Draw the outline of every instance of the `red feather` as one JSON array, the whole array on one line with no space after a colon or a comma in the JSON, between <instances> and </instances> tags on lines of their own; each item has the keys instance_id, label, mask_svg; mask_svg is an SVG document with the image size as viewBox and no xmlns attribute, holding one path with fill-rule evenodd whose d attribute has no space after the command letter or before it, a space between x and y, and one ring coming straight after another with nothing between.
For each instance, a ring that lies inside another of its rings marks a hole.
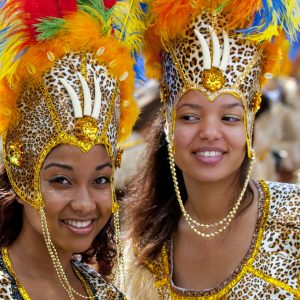
<instances>
[{"instance_id":1,"label":"red feather","mask_svg":"<svg viewBox=\"0 0 300 300\"><path fill-rule=\"evenodd\" d=\"M33 39L37 34L35 29L34 24L39 23L41 18L50 17L55 17L59 18L63 17L66 13L76 11L77 9L77 0L23 0L21 5L25 13L24 18L25 23L28 27L28 32Z\"/></svg>"},{"instance_id":2,"label":"red feather","mask_svg":"<svg viewBox=\"0 0 300 300\"><path fill-rule=\"evenodd\" d=\"M115 5L116 1L117 0L103 0L103 3L106 9L110 9L111 8Z\"/></svg>"}]
</instances>

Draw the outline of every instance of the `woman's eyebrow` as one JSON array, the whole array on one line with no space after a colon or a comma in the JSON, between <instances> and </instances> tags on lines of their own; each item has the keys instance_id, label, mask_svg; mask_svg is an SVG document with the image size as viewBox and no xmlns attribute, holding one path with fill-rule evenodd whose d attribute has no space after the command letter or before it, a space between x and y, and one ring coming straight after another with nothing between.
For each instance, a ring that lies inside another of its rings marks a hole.
<instances>
[{"instance_id":1,"label":"woman's eyebrow","mask_svg":"<svg viewBox=\"0 0 300 300\"><path fill-rule=\"evenodd\" d=\"M243 108L243 105L239 102L232 102L234 103L223 104L222 106L226 108L240 107Z\"/></svg>"},{"instance_id":2,"label":"woman's eyebrow","mask_svg":"<svg viewBox=\"0 0 300 300\"><path fill-rule=\"evenodd\" d=\"M107 162L107 163L102 164L97 166L96 169L96 171L98 171L105 168L105 167L109 167L112 168L112 164Z\"/></svg>"},{"instance_id":3,"label":"woman's eyebrow","mask_svg":"<svg viewBox=\"0 0 300 300\"><path fill-rule=\"evenodd\" d=\"M52 167L56 167L68 170L73 170L73 167L68 165L58 163L52 162L54 163L50 163L44 167L44 170L48 169Z\"/></svg>"},{"instance_id":4,"label":"woman's eyebrow","mask_svg":"<svg viewBox=\"0 0 300 300\"><path fill-rule=\"evenodd\" d=\"M186 107L194 109L198 109L201 108L201 105L192 103L185 103L180 105L176 108L178 109L182 109L180 108Z\"/></svg>"}]
</instances>

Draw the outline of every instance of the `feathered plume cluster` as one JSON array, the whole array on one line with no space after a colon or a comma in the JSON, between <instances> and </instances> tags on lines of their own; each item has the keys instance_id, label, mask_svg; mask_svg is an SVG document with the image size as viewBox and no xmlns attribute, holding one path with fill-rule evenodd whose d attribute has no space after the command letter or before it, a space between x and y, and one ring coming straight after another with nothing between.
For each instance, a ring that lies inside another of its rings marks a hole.
<instances>
[{"instance_id":1,"label":"feathered plume cluster","mask_svg":"<svg viewBox=\"0 0 300 300\"><path fill-rule=\"evenodd\" d=\"M125 71L129 72L126 84L121 81L121 101L126 101L121 113L121 122L120 127L124 129L119 134L121 139L127 137L138 113L138 109L132 98L135 77L132 71L134 63L134 56L141 51L142 43L142 38L145 26L143 20L145 15L143 9L144 2L136 0L55 0L13 0L5 1L1 0L0 5L0 91L1 95L0 102L0 132L4 132L9 125L16 117L15 111L18 95L22 81L30 74L32 80L40 80L43 73L50 70L55 60L70 52L85 48L97 53L100 45L107 50L100 56L96 56L100 63L104 63L109 66L109 71L118 79Z\"/></svg>"},{"instance_id":2,"label":"feathered plume cluster","mask_svg":"<svg viewBox=\"0 0 300 300\"><path fill-rule=\"evenodd\" d=\"M270 72L278 62L278 55L280 55L280 41L284 38L283 33L289 40L294 40L300 29L300 0L250 0L246 1L234 0L214 0L210 1L196 0L151 0L149 6L151 16L148 21L148 28L146 33L145 50L145 54L148 67L147 71L149 77L160 78L161 74L160 63L160 52L166 39L173 39L182 35L190 20L204 10L209 11L217 15L221 13L227 17L226 31L234 31L248 39L262 44L266 54L265 72ZM157 45L154 50L152 45Z\"/></svg>"}]
</instances>

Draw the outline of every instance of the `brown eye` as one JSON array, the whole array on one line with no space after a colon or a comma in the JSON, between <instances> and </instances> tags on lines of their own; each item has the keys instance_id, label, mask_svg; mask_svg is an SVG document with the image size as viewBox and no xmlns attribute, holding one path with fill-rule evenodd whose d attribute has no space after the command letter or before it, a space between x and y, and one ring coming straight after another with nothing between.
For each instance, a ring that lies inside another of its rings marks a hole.
<instances>
[{"instance_id":1,"label":"brown eye","mask_svg":"<svg viewBox=\"0 0 300 300\"><path fill-rule=\"evenodd\" d=\"M67 177L59 175L60 176L55 176L50 179L49 182L51 183L55 183L63 185L71 184L70 180Z\"/></svg>"},{"instance_id":2,"label":"brown eye","mask_svg":"<svg viewBox=\"0 0 300 300\"><path fill-rule=\"evenodd\" d=\"M94 182L95 182L95 184L103 185L104 184L110 183L110 179L108 177L104 176L100 176L96 178Z\"/></svg>"},{"instance_id":3,"label":"brown eye","mask_svg":"<svg viewBox=\"0 0 300 300\"><path fill-rule=\"evenodd\" d=\"M241 117L237 115L226 115L221 119L227 122L236 122L241 121Z\"/></svg>"}]
</instances>

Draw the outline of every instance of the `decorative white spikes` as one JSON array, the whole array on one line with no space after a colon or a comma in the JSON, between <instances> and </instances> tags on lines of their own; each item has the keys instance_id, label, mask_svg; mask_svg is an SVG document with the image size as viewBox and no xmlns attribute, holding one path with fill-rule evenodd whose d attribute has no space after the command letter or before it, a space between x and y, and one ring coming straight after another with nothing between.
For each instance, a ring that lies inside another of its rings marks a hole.
<instances>
[{"instance_id":1,"label":"decorative white spikes","mask_svg":"<svg viewBox=\"0 0 300 300\"><path fill-rule=\"evenodd\" d=\"M79 98L73 88L69 85L65 79L60 79L60 81L63 85L67 91L71 99L74 111L75 118L82 118L84 114L86 116L90 116L97 120L99 117L100 112L101 108L101 102L102 100L99 82L95 75L94 77L95 98L93 111L92 112L92 107L91 94L88 85L86 81L80 73L78 71L77 75L81 83L83 91L84 103L84 112L82 113L81 103L80 102Z\"/></svg>"},{"instance_id":2,"label":"decorative white spikes","mask_svg":"<svg viewBox=\"0 0 300 300\"><path fill-rule=\"evenodd\" d=\"M86 81L80 73L77 73L77 77L78 76L82 86L84 99L84 113L82 113L86 116L91 116L91 109L92 111L91 104L91 96L88 85Z\"/></svg>"},{"instance_id":3,"label":"decorative white spikes","mask_svg":"<svg viewBox=\"0 0 300 300\"><path fill-rule=\"evenodd\" d=\"M219 41L217 36L214 30L210 27L209 28L212 40L213 48L213 60L211 63L211 57L209 47L203 35L196 29L194 30L199 42L202 49L204 63L203 64L204 69L211 69L211 67L215 67L221 69L219 70L225 71L227 67L229 61L230 51L229 39L227 33L223 30L224 45L222 59L221 61L221 49Z\"/></svg>"}]
</instances>

